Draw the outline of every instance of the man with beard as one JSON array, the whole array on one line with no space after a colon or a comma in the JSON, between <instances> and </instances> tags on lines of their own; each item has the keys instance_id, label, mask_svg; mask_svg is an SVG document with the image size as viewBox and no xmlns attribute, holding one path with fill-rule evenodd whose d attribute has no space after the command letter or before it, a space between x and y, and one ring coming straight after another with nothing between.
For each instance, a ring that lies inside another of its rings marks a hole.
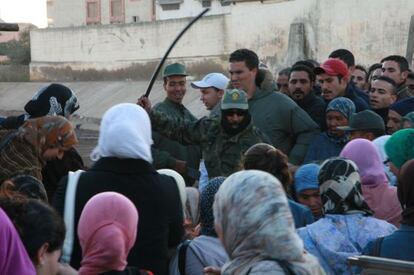
<instances>
[{"instance_id":1,"label":"man with beard","mask_svg":"<svg viewBox=\"0 0 414 275\"><path fill-rule=\"evenodd\" d=\"M235 89L231 90L226 90L221 103L221 117L216 117L210 118L204 117L195 122L176 119L169 116L156 110L152 110L150 114L153 129L158 131L171 138L182 137L188 144L195 144L200 146L207 170L210 179L219 176L227 176L239 170L241 159L245 151L255 144L262 142L268 142L267 137L254 127L251 118L248 108L247 95L243 90ZM151 110L150 101L146 98L142 98L137 102L148 111Z\"/></svg>"},{"instance_id":2,"label":"man with beard","mask_svg":"<svg viewBox=\"0 0 414 275\"><path fill-rule=\"evenodd\" d=\"M325 112L325 104L324 100L320 97L315 95L313 88L315 80L315 76L313 72L309 67L302 65L293 66L289 75L289 94L292 99L304 110L308 113L311 118L318 124L320 128L324 128Z\"/></svg>"},{"instance_id":3,"label":"man with beard","mask_svg":"<svg viewBox=\"0 0 414 275\"><path fill-rule=\"evenodd\" d=\"M152 151L154 159L154 165L156 169L167 168L173 169L183 175L187 185L191 186L198 177L198 175L189 175L189 172L198 170L201 154L200 147L188 144L183 138L179 138L172 140L156 131L153 131L152 135L154 142ZM179 120L195 121L197 120L182 103L184 97L186 93L186 78L187 74L184 65L178 63L174 63L165 67L163 74L164 85L163 86L166 93L166 97L164 101L155 105L153 109Z\"/></svg>"},{"instance_id":4,"label":"man with beard","mask_svg":"<svg viewBox=\"0 0 414 275\"><path fill-rule=\"evenodd\" d=\"M320 67L315 68L314 72L317 76L318 83L321 87L322 91L322 96L327 104L335 98L340 97L345 97L351 99L355 105L357 112L370 108L367 103L354 89L350 89L350 86L348 82L350 78L349 71L346 64L342 60L335 58L331 58L322 63Z\"/></svg>"}]
</instances>

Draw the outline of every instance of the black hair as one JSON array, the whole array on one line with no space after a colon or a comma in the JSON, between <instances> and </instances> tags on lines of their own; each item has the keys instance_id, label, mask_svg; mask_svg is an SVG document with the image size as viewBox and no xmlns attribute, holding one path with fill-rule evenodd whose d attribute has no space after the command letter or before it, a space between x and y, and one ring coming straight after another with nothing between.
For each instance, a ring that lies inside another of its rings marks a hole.
<instances>
[{"instance_id":1,"label":"black hair","mask_svg":"<svg viewBox=\"0 0 414 275\"><path fill-rule=\"evenodd\" d=\"M348 68L354 66L355 66L355 59L353 53L346 49L338 49L334 51L329 55L329 58L337 58L345 62L348 67Z\"/></svg>"},{"instance_id":2,"label":"black hair","mask_svg":"<svg viewBox=\"0 0 414 275\"><path fill-rule=\"evenodd\" d=\"M229 62L240 62L244 61L246 65L249 70L258 69L259 65L259 59L256 53L248 49L239 49L231 53L229 58Z\"/></svg>"},{"instance_id":3,"label":"black hair","mask_svg":"<svg viewBox=\"0 0 414 275\"><path fill-rule=\"evenodd\" d=\"M407 76L407 78L412 79L414 79L414 72L409 72Z\"/></svg>"},{"instance_id":4,"label":"black hair","mask_svg":"<svg viewBox=\"0 0 414 275\"><path fill-rule=\"evenodd\" d=\"M295 62L292 67L298 66L299 65L308 67L312 70L316 68L316 66L311 61L307 60L301 60L296 62Z\"/></svg>"},{"instance_id":5,"label":"black hair","mask_svg":"<svg viewBox=\"0 0 414 275\"><path fill-rule=\"evenodd\" d=\"M35 263L37 254L40 248L46 243L48 244L48 252L52 252L62 248L65 236L65 226L62 219L52 207L38 200L32 199L27 199L18 194L10 198L0 197L0 206L6 213L15 226L26 249L28 254L34 263Z\"/></svg>"},{"instance_id":6,"label":"black hair","mask_svg":"<svg viewBox=\"0 0 414 275\"><path fill-rule=\"evenodd\" d=\"M289 77L291 70L291 69L292 68L289 67L285 68L279 71L278 74L279 75L284 75Z\"/></svg>"},{"instance_id":7,"label":"black hair","mask_svg":"<svg viewBox=\"0 0 414 275\"><path fill-rule=\"evenodd\" d=\"M384 81L388 83L392 86L392 90L395 94L397 90L397 86L396 82L392 79L386 76L380 76L375 79L375 80L379 80Z\"/></svg>"},{"instance_id":8,"label":"black hair","mask_svg":"<svg viewBox=\"0 0 414 275\"><path fill-rule=\"evenodd\" d=\"M405 57L397 55L391 55L386 57L381 60L381 63L383 63L386 61L392 61L396 62L399 66L401 72L404 72L409 70L409 65L407 60Z\"/></svg>"},{"instance_id":9,"label":"black hair","mask_svg":"<svg viewBox=\"0 0 414 275\"><path fill-rule=\"evenodd\" d=\"M375 70L382 68L382 64L380 63L375 63L371 65L368 70L368 74L366 76L366 81L368 82L370 78L370 77Z\"/></svg>"},{"instance_id":10,"label":"black hair","mask_svg":"<svg viewBox=\"0 0 414 275\"><path fill-rule=\"evenodd\" d=\"M360 65L356 65L355 68L356 69L363 71L365 73L366 77L368 73L364 66Z\"/></svg>"},{"instance_id":11,"label":"black hair","mask_svg":"<svg viewBox=\"0 0 414 275\"><path fill-rule=\"evenodd\" d=\"M307 66L303 65L294 65L291 69L289 74L289 78L290 80L291 73L295 71L303 71L307 73L310 81L313 82L315 81L315 75L312 69Z\"/></svg>"}]
</instances>

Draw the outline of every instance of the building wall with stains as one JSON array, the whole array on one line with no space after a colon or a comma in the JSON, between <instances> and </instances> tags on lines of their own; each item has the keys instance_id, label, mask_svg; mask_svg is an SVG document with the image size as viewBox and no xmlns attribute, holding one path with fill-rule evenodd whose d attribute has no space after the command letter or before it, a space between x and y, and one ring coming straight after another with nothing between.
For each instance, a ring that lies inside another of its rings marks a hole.
<instances>
[{"instance_id":1,"label":"building wall with stains","mask_svg":"<svg viewBox=\"0 0 414 275\"><path fill-rule=\"evenodd\" d=\"M257 52L261 60L269 66L272 71L277 71L285 66L289 66L299 58L311 58L322 62L334 49L347 48L354 53L357 63L368 65L379 61L382 57L392 54L397 54L405 56L411 15L414 15L414 0L294 0L281 2L266 1L246 2L231 5L229 13L222 15L206 16L194 25L177 44L170 55L170 60L178 60L196 68L203 74L203 64L208 64L206 71L215 68L225 70L229 53L238 48L250 48ZM155 66L175 37L188 22L189 18L133 24L97 26L36 30L31 32L32 57L31 72L33 79L47 79L49 75L45 71L68 69L77 71L88 70L105 71L126 70L136 65L140 70L147 71ZM301 29L302 33L290 33L290 31ZM296 24L302 28L292 28Z\"/></svg>"}]
</instances>

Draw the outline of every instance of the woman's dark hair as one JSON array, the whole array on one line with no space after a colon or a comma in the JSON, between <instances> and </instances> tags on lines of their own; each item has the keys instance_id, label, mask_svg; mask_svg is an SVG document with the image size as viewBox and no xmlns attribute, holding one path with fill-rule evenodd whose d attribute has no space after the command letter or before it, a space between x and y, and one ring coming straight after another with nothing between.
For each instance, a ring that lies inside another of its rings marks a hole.
<instances>
[{"instance_id":1,"label":"woman's dark hair","mask_svg":"<svg viewBox=\"0 0 414 275\"><path fill-rule=\"evenodd\" d=\"M38 250L46 243L48 244L48 252L56 251L62 247L65 236L65 226L63 221L56 211L47 204L35 199L28 199L17 193L10 197L0 197L0 206L6 213L12 221L17 230L24 245L32 261L35 262Z\"/></svg>"},{"instance_id":2,"label":"woman's dark hair","mask_svg":"<svg viewBox=\"0 0 414 275\"><path fill-rule=\"evenodd\" d=\"M36 199L41 200L45 202L48 202L47 194L42 182L36 178L32 176L28 175L18 175L14 176L8 180L4 181L0 186L0 196L11 197L7 194L10 192L18 192L28 198Z\"/></svg>"},{"instance_id":3,"label":"woman's dark hair","mask_svg":"<svg viewBox=\"0 0 414 275\"><path fill-rule=\"evenodd\" d=\"M291 192L290 191L290 187L292 182L292 176L289 170L288 163L288 157L281 151L270 145L263 143L259 143L254 145L247 150L244 155L243 166L245 170L253 169L260 170L267 172L273 175L280 181L284 188L287 193Z\"/></svg>"}]
</instances>

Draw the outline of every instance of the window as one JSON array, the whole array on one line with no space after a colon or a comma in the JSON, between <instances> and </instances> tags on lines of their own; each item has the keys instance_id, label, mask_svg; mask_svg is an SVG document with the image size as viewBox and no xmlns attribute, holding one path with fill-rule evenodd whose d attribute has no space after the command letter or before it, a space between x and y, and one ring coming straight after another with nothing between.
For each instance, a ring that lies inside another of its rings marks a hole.
<instances>
[{"instance_id":1,"label":"window","mask_svg":"<svg viewBox=\"0 0 414 275\"><path fill-rule=\"evenodd\" d=\"M202 6L204 8L211 7L211 0L201 0Z\"/></svg>"},{"instance_id":2,"label":"window","mask_svg":"<svg viewBox=\"0 0 414 275\"><path fill-rule=\"evenodd\" d=\"M86 23L89 24L100 24L101 18L100 8L101 6L100 0L86 0Z\"/></svg>"},{"instance_id":3,"label":"window","mask_svg":"<svg viewBox=\"0 0 414 275\"><path fill-rule=\"evenodd\" d=\"M124 23L125 14L124 5L124 0L110 0L110 22L113 23Z\"/></svg>"},{"instance_id":4,"label":"window","mask_svg":"<svg viewBox=\"0 0 414 275\"><path fill-rule=\"evenodd\" d=\"M139 22L140 18L139 20L139 16L132 16L132 22L137 23L135 22Z\"/></svg>"},{"instance_id":5,"label":"window","mask_svg":"<svg viewBox=\"0 0 414 275\"><path fill-rule=\"evenodd\" d=\"M158 2L161 6L162 10L178 10L180 8L180 4L184 1L182 0L158 0Z\"/></svg>"}]
</instances>

